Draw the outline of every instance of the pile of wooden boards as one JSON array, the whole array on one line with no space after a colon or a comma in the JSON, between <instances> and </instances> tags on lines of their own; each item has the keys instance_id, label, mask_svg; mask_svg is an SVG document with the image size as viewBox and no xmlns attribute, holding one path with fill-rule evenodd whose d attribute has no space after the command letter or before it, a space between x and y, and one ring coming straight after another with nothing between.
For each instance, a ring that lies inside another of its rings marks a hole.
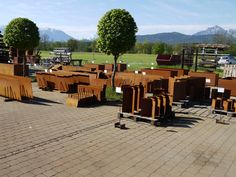
<instances>
[{"instance_id":1,"label":"pile of wooden boards","mask_svg":"<svg viewBox=\"0 0 236 177\"><path fill-rule=\"evenodd\" d=\"M27 78L19 76L12 76L8 75L0 74L0 95L6 97L10 99L17 100L21 101L24 97L32 99L33 97L32 87L31 80L30 78Z\"/></svg>"}]
</instances>

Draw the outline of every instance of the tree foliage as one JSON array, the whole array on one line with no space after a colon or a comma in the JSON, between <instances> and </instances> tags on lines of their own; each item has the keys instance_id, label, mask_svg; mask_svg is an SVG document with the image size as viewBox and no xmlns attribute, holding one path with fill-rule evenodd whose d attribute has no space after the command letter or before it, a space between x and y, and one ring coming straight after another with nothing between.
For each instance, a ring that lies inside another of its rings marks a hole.
<instances>
[{"instance_id":1,"label":"tree foliage","mask_svg":"<svg viewBox=\"0 0 236 177\"><path fill-rule=\"evenodd\" d=\"M67 45L71 50L72 51L76 51L78 48L79 43L78 40L74 39L70 39L67 41Z\"/></svg>"},{"instance_id":2,"label":"tree foliage","mask_svg":"<svg viewBox=\"0 0 236 177\"><path fill-rule=\"evenodd\" d=\"M100 51L105 53L109 55L111 54L114 56L118 56L124 53L129 50L135 45L136 39L135 33L137 32L137 27L135 22L133 18L129 13L129 12L123 9L115 9L108 11L100 20L98 26L98 37L97 44Z\"/></svg>"},{"instance_id":3,"label":"tree foliage","mask_svg":"<svg viewBox=\"0 0 236 177\"><path fill-rule=\"evenodd\" d=\"M26 18L15 18L7 25L4 34L4 42L9 46L23 50L32 49L38 46L40 38L38 28L35 23L30 20Z\"/></svg>"},{"instance_id":4,"label":"tree foliage","mask_svg":"<svg viewBox=\"0 0 236 177\"><path fill-rule=\"evenodd\" d=\"M135 33L137 32L137 27L135 22L133 18L128 11L127 11L123 9L113 9L109 11L100 19L100 20L97 27L98 27L98 36L97 45L100 51L105 53L106 54L110 55L111 53L114 57L114 68L112 76L112 85L114 89L114 81L116 69L116 65L118 57L126 52L131 49L135 45L136 39Z\"/></svg>"}]
</instances>

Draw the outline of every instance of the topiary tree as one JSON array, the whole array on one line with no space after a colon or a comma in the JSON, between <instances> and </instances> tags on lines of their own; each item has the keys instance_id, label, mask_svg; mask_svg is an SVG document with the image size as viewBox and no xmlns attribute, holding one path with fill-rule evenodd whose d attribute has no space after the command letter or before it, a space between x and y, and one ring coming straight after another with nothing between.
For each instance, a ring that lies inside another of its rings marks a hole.
<instances>
[{"instance_id":1,"label":"topiary tree","mask_svg":"<svg viewBox=\"0 0 236 177\"><path fill-rule=\"evenodd\" d=\"M115 87L114 80L117 67L117 60L119 56L123 54L129 50L135 45L136 39L135 33L137 32L137 27L135 22L133 18L128 11L127 11L123 9L113 9L109 11L100 19L100 20L97 27L98 27L98 32L97 46L101 52L103 52L108 55L112 54L114 57L114 65L112 77L112 84L113 90Z\"/></svg>"},{"instance_id":2,"label":"topiary tree","mask_svg":"<svg viewBox=\"0 0 236 177\"><path fill-rule=\"evenodd\" d=\"M24 51L23 62L23 74L25 77L25 66L26 62L25 55L25 51L28 50L35 48L37 46L38 46L40 38L38 28L35 23L30 20L26 18L15 18L6 26L3 39L6 44L10 47L16 48L20 50Z\"/></svg>"}]
</instances>

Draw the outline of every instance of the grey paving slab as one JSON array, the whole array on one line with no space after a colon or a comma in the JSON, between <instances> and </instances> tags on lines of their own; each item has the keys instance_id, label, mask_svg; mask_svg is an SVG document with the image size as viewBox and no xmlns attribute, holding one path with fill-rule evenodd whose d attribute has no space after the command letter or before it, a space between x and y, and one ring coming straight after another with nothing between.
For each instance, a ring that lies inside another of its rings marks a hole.
<instances>
[{"instance_id":1,"label":"grey paving slab","mask_svg":"<svg viewBox=\"0 0 236 177\"><path fill-rule=\"evenodd\" d=\"M155 177L188 176L222 176L231 177L235 176L236 162L236 123L233 122L228 125L216 124L214 115L209 116L207 107L182 109L184 108L174 108L178 111L183 113L176 114L176 119L163 126L153 126L148 123L140 122L125 119L121 121L126 124L127 130L121 130L113 127L120 106L102 105L83 108L70 108L65 105L66 94L60 93L56 91L51 92L39 90L34 82L33 87L35 99L31 101L17 102L18 101L4 102L4 98L0 97L0 176L36 176L41 177L58 176L84 176L88 177L99 176L107 177L118 176L126 177L135 176L151 176Z\"/></svg>"}]
</instances>

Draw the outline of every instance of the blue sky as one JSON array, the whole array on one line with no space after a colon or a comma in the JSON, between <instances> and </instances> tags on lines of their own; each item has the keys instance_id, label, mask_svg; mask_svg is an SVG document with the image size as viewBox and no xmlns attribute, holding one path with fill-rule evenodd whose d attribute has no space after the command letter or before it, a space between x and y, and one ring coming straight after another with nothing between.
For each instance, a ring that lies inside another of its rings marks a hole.
<instances>
[{"instance_id":1,"label":"blue sky","mask_svg":"<svg viewBox=\"0 0 236 177\"><path fill-rule=\"evenodd\" d=\"M162 32L181 32L187 34L192 34L211 26L218 25L227 29L231 28L236 29L236 0L95 0L16 0L5 0L0 3L1 14L0 19L0 25L7 25L13 18L20 17L26 17L32 20L40 27L44 27L60 29L73 36L79 39L86 38L92 38L96 37L97 24L99 20L104 14L105 12L114 8L120 8L125 9L131 13L135 20L139 29L138 34L152 34Z\"/></svg>"}]
</instances>

